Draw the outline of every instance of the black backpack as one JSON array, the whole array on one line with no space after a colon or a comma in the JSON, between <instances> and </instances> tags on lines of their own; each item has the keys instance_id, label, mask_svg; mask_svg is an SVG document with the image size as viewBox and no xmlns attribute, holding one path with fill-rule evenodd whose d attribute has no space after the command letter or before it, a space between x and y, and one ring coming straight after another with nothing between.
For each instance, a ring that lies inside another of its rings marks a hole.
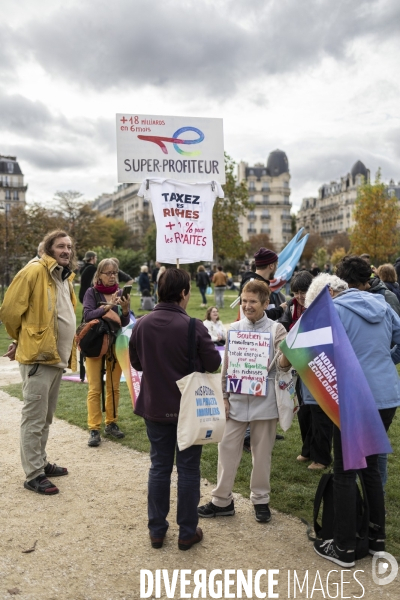
<instances>
[{"instance_id":1,"label":"black backpack","mask_svg":"<svg viewBox=\"0 0 400 600\"><path fill-rule=\"evenodd\" d=\"M91 358L99 358L105 355L115 342L117 333L121 326L121 322L119 317L114 311L110 311L101 318L92 320L86 323L82 316L82 321L77 329L75 338L77 346L83 356ZM98 292L94 289L97 305L100 306L101 298Z\"/></svg>"},{"instance_id":2,"label":"black backpack","mask_svg":"<svg viewBox=\"0 0 400 600\"><path fill-rule=\"evenodd\" d=\"M85 371L84 360L87 358L102 358L101 369L102 407L102 411L105 412L105 386L104 377L106 373L106 355L115 342L117 333L121 326L121 322L120 317L112 310L102 318L96 319L85 323L82 316L82 321L76 332L75 338L77 346L80 352L80 379L83 383L85 379ZM112 351L108 359L112 362L112 371L115 367L116 359ZM97 305L100 306L101 299L99 293L94 289ZM114 410L114 418L116 415L115 403L114 396L114 390L112 385L112 390Z\"/></svg>"},{"instance_id":3,"label":"black backpack","mask_svg":"<svg viewBox=\"0 0 400 600\"><path fill-rule=\"evenodd\" d=\"M322 474L314 499L314 510L313 514L314 524L314 530L317 538L325 540L333 539L334 507L333 484L333 473ZM358 471L359 484L355 481L357 502L356 507L356 516L357 520L356 529L357 541L355 553L355 559L358 560L368 555L369 551L368 532L369 534L369 506L362 474ZM321 504L323 502L321 525L318 521ZM316 540L309 535L309 540Z\"/></svg>"},{"instance_id":4,"label":"black backpack","mask_svg":"<svg viewBox=\"0 0 400 600\"><path fill-rule=\"evenodd\" d=\"M78 348L84 357L95 358L99 358L105 355L115 341L116 337L109 322L102 319L95 319L87 323L81 323L76 332L76 340Z\"/></svg>"}]
</instances>

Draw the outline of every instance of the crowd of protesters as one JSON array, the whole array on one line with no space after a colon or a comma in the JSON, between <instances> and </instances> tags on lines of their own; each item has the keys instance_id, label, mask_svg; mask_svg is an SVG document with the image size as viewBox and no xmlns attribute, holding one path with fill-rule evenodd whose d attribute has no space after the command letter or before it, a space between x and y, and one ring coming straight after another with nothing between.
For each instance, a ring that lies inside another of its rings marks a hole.
<instances>
[{"instance_id":1,"label":"crowd of protesters","mask_svg":"<svg viewBox=\"0 0 400 600\"><path fill-rule=\"evenodd\" d=\"M219 310L224 307L224 290L233 286L232 277L219 266L209 273L200 264L195 279L205 309L211 285L214 289L215 305L208 307L203 323L197 319L195 326L195 371L216 371L222 361L217 347L226 346L222 368L222 384L227 424L218 451L217 484L208 503L199 507L201 444L179 452L176 439L181 395L175 382L188 374L189 317L186 311L191 293L190 275L185 271L156 264L150 274L147 265L142 266L138 282L142 309L150 313L144 318L139 318L133 328L129 348L131 366L143 374L134 413L144 418L151 449L148 494L148 526L152 548L162 548L168 528L171 474L175 460L178 473L178 548L186 551L203 539L198 519L231 515L235 513L232 491L243 447L252 453L250 496L256 520L263 524L270 520L270 477L272 450L277 437L278 411L274 384L267 385L265 396L230 393L226 391L227 368L230 351L226 328L220 319ZM372 267L368 255L344 257L333 274L329 263L321 269L313 262L310 271L302 267L292 276L290 297L270 289L278 264L278 255L272 250L261 248L255 255L252 269L242 272L239 293L241 299L240 318L229 327L230 331L253 331L271 334L269 361L277 354L280 344L326 285L370 387L384 427L388 431L400 402L400 384L395 365L400 359L400 289L397 282L400 262ZM13 340L4 356L18 361L22 379L24 402L21 421L21 460L26 479L23 487L38 494L53 495L60 491L50 479L68 474L68 469L48 461L46 448L49 430L56 407L62 374L67 367L76 370L74 273L76 266L73 240L65 231L55 230L47 235L38 247L38 255L15 276L5 295L0 311L0 319ZM298 416L301 437L298 463L309 462L308 470L323 470L333 463L334 479L334 539L315 541L314 549L321 556L343 567L354 567L356 543L356 471L344 469L340 431L320 407L304 383L298 377L296 387L300 405ZM114 322L115 331L127 326L131 320L130 293L122 293L119 282L132 283L134 278L120 270L118 260L112 257L97 262L96 252L87 251L80 272L80 298L85 323L103 319ZM105 375L105 433L118 439L125 436L117 424L121 367L112 344L103 359L86 357L89 446L96 447L101 443L102 412L101 401L103 380ZM387 455L367 456L367 467L361 470L370 509L369 550L371 554L385 550L385 520L384 489L387 479ZM267 378L273 382L277 368L284 373L292 368L286 357L281 353Z\"/></svg>"}]
</instances>

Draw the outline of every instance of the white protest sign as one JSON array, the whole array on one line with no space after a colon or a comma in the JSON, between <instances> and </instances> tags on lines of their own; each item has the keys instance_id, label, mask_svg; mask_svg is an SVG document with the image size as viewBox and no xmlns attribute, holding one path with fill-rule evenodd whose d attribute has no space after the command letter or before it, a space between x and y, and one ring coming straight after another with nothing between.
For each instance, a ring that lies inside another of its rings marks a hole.
<instances>
[{"instance_id":1,"label":"white protest sign","mask_svg":"<svg viewBox=\"0 0 400 600\"><path fill-rule=\"evenodd\" d=\"M124 113L116 115L117 141L118 183L140 182L149 177L171 178L187 182L202 182L214 180L224 185L225 177L223 131L223 119L212 118L141 115Z\"/></svg>"},{"instance_id":2,"label":"white protest sign","mask_svg":"<svg viewBox=\"0 0 400 600\"><path fill-rule=\"evenodd\" d=\"M171 180L155 179L151 178L143 183L137 194L152 202L154 216L157 228L156 249L156 260L163 263L174 263L178 258L182 264L213 260L212 214L215 198L224 196L221 186L216 182L212 185L203 183L192 184Z\"/></svg>"},{"instance_id":3,"label":"white protest sign","mask_svg":"<svg viewBox=\"0 0 400 600\"><path fill-rule=\"evenodd\" d=\"M239 331L231 330L228 334L228 349L227 392L263 396L267 394L267 386L268 368L270 348L270 333L247 331Z\"/></svg>"}]
</instances>

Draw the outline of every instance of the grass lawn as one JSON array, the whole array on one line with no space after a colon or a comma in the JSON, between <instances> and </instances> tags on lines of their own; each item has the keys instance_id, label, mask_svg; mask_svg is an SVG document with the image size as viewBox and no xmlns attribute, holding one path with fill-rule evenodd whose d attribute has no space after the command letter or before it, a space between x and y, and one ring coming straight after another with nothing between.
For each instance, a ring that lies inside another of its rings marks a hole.
<instances>
[{"instance_id":1,"label":"grass lawn","mask_svg":"<svg viewBox=\"0 0 400 600\"><path fill-rule=\"evenodd\" d=\"M296 417L291 428L285 435L285 440L276 442L273 453L271 480L271 507L312 522L313 500L316 489L321 473L308 471L307 465L297 463L296 456L300 453L301 439ZM397 415L390 429L390 438L394 452L389 457L389 478L386 490L387 524L387 551L398 557L400 552L400 423ZM131 401L126 384L122 383L119 416L119 424L126 437L122 440L116 442L139 451L148 452L149 446L143 420L133 415ZM87 388L86 384L62 382L57 411L58 417L86 429L86 398ZM217 445L211 444L203 447L202 464L202 476L212 483L216 483L217 461ZM244 452L236 480L234 491L249 498L249 481L251 470L251 456ZM201 301L197 288L193 287L193 293L187 310L190 315L201 319L205 319L205 309L200 307ZM222 321L226 324L236 320L237 309L232 310L228 307L220 311ZM3 327L0 327L0 351L2 355L9 343ZM6 392L21 399L21 385L11 385L4 388ZM236 295L234 291L225 293L225 307L235 299ZM132 308L137 314L140 303L139 296L132 295ZM78 304L77 321L80 322L82 306ZM203 499L207 502L212 497Z\"/></svg>"}]
</instances>

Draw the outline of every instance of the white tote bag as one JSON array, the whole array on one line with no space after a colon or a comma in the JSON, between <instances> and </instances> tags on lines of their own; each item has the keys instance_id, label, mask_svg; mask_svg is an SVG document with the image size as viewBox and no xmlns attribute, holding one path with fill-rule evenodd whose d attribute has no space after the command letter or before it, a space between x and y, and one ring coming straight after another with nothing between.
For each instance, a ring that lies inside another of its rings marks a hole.
<instances>
[{"instance_id":1,"label":"white tote bag","mask_svg":"<svg viewBox=\"0 0 400 600\"><path fill-rule=\"evenodd\" d=\"M296 390L296 377L294 377L291 369L287 372L280 369L278 358L282 355L282 351L278 350L269 366L269 370L272 370L272 366L276 363L275 387L275 392L278 411L278 416L279 424L283 431L287 431L291 426L294 416L299 409L299 405ZM275 337L277 325L275 321L272 328L273 334Z\"/></svg>"},{"instance_id":2,"label":"white tote bag","mask_svg":"<svg viewBox=\"0 0 400 600\"><path fill-rule=\"evenodd\" d=\"M283 431L287 431L290 427L292 423L294 415L295 415L299 408L299 404L295 387L296 381L292 374L291 369L287 372L282 371L277 367L275 382L275 388L279 419L279 424Z\"/></svg>"},{"instance_id":3,"label":"white tote bag","mask_svg":"<svg viewBox=\"0 0 400 600\"><path fill-rule=\"evenodd\" d=\"M200 445L221 442L224 432L226 421L220 373L213 374L207 373L193 372L176 382L182 394L177 429L177 442L180 452L193 445Z\"/></svg>"}]
</instances>

